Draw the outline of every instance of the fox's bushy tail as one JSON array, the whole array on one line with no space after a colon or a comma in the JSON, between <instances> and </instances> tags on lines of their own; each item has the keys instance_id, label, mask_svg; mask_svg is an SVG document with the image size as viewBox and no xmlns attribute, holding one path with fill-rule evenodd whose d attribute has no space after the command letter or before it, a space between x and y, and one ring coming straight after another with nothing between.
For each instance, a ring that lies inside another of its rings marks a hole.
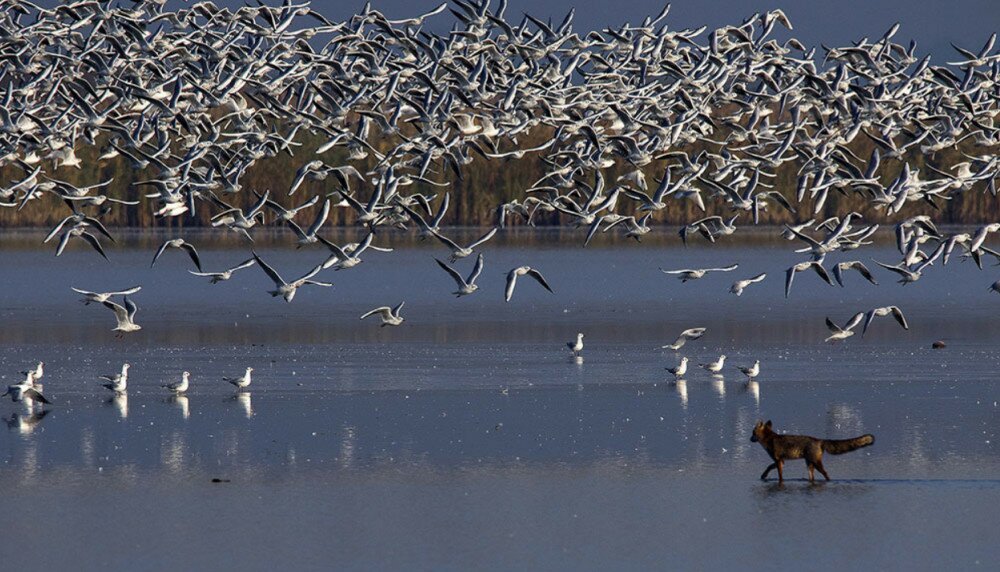
<instances>
[{"instance_id":1,"label":"fox's bushy tail","mask_svg":"<svg viewBox=\"0 0 1000 572\"><path fill-rule=\"evenodd\" d=\"M822 440L822 450L827 453L834 454L843 454L864 447L874 444L874 436L870 434L866 434L855 438L839 440Z\"/></svg>"}]
</instances>

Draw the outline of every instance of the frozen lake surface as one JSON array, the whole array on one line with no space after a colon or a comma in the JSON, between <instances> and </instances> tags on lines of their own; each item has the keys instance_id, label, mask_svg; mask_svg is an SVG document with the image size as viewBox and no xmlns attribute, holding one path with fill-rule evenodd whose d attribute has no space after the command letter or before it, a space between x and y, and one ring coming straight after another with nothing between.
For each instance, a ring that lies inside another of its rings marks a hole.
<instances>
[{"instance_id":1,"label":"frozen lake surface","mask_svg":"<svg viewBox=\"0 0 1000 572\"><path fill-rule=\"evenodd\" d=\"M0 403L9 431L0 431L0 487L6 494L2 532L12 545L3 554L5 569L195 569L517 570L776 569L990 569L1000 560L998 435L1000 296L986 292L999 273L954 260L906 288L876 269L877 287L850 273L847 288L829 287L812 274L797 276L789 301L783 298L784 269L801 259L788 243L759 240L752 246L679 247L673 241L604 245L490 243L478 294L454 299L454 283L432 261L447 254L437 245L402 245L392 254L370 253L357 269L322 274L334 288L304 288L290 305L266 295L271 282L254 267L217 286L185 272L192 264L182 252L169 252L150 269L157 240L136 241L109 251L112 264L75 247L56 260L36 235L0 235L0 381L10 383L38 360L46 361L45 391L55 403L44 416L29 416L20 404ZM786 463L786 486L757 480L770 458L748 437L756 419L772 419L778 430L839 439L873 432L875 446L825 460L832 482L810 486L802 460ZM137 284L141 331L116 340L109 310L80 304L70 288L112 289ZM855 312L890 304L900 305L912 326L904 332L888 317L840 345L824 344L826 315L841 324ZM292 250L262 241L257 251L289 279L325 259L323 250ZM721 355L729 356L722 381L693 366L682 385L670 382L664 369L686 355L696 364ZM503 302L504 274L522 263L541 269L557 294L524 280L509 305ZM201 250L205 269L221 269L248 257L243 246L205 244L184 232ZM739 270L683 284L657 270L736 263ZM128 398L112 398L96 379L126 362L131 363ZM399 329L357 319L366 310L406 300ZM676 353L659 349L687 327L706 326L709 333ZM236 397L220 377L237 375L254 366L252 392ZM159 385L177 380L182 369L192 373L188 397L170 400ZM738 298L726 292L733 281L762 272L769 275ZM748 388L736 367L761 359L760 383ZM578 331L586 334L583 361L573 361L564 347ZM863 253L887 262L899 259L887 244ZM456 265L466 274L471 258ZM948 348L930 349L941 338Z\"/></svg>"}]
</instances>

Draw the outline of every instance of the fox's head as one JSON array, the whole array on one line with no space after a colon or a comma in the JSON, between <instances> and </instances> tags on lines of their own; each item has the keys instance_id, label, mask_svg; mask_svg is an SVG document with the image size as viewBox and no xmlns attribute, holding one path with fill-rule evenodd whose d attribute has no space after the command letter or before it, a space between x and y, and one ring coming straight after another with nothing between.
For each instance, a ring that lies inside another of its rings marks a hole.
<instances>
[{"instance_id":1,"label":"fox's head","mask_svg":"<svg viewBox=\"0 0 1000 572\"><path fill-rule=\"evenodd\" d=\"M753 430L750 440L752 442L757 442L761 440L767 432L771 431L772 423L769 419L765 424L762 420L758 420Z\"/></svg>"}]
</instances>

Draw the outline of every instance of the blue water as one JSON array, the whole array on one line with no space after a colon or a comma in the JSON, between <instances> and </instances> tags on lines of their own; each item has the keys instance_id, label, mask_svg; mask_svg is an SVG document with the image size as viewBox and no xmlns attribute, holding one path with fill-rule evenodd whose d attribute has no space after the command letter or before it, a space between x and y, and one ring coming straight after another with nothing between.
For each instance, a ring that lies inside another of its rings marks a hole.
<instances>
[{"instance_id":1,"label":"blue water","mask_svg":"<svg viewBox=\"0 0 1000 572\"><path fill-rule=\"evenodd\" d=\"M963 569L994 566L1000 555L994 508L1000 500L1000 458L997 451L999 330L994 318L999 297L986 291L996 272L953 261L906 288L877 270L878 288L851 274L848 289L828 287L813 275L798 275L789 301L783 298L783 269L799 259L785 241L752 245L681 248L662 243L592 247L497 244L487 249L480 293L459 300L449 295L455 285L431 260L448 255L437 245L403 245L392 254L371 253L358 268L323 275L336 286L302 290L291 305L266 295L271 282L255 267L218 286L187 274L190 263L182 253L168 253L150 270L155 243L110 249L111 265L82 249L55 259L47 249L0 247L0 381L10 383L38 360L46 361L45 392L54 403L43 416L14 403L0 403L9 430L0 432L0 486L6 493L4 569L321 569L392 570L631 569ZM757 478L770 459L748 436L756 419L772 419L778 430L839 438L874 433L875 446L825 460L833 481L810 486L801 460L787 463L785 487ZM137 333L116 340L110 311L78 303L70 285L93 290L141 284ZM889 318L839 345L824 344L826 316L843 323L855 312L892 302L902 307L912 328L904 332ZM322 250L292 251L263 243L258 252L290 279L324 259ZM502 297L505 271L524 263L541 269L557 294L523 280L509 304ZM372 307L406 301L404 326L387 329L357 318ZM741 269L683 284L657 269L732 264ZM242 261L248 253L241 246L200 245L206 269ZM117 371L125 360L131 364L128 398L113 399L96 376ZM709 333L676 352L660 350L684 328L706 326ZM237 398L221 377L239 375L247 365L255 368L251 391ZM176 381L183 369L192 373L188 397L171 400L159 384ZM737 298L727 293L729 283L765 271L769 278ZM685 354L693 362L685 383L674 384L663 371ZM749 388L735 365L747 365L761 359L759 383ZM582 360L573 360L564 345L579 331L587 335ZM693 365L728 355L722 380ZM888 244L863 256L894 260ZM948 348L930 349L941 338Z\"/></svg>"}]
</instances>

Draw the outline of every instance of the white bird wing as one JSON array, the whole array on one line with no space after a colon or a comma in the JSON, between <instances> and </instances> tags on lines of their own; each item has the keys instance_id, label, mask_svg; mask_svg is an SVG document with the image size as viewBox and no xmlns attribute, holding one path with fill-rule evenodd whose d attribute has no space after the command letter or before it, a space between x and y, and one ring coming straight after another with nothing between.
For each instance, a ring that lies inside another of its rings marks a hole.
<instances>
[{"instance_id":1,"label":"white bird wing","mask_svg":"<svg viewBox=\"0 0 1000 572\"><path fill-rule=\"evenodd\" d=\"M901 310L896 306L891 306L890 309L893 316L904 330L908 330L909 328L906 320Z\"/></svg>"},{"instance_id":2,"label":"white bird wing","mask_svg":"<svg viewBox=\"0 0 1000 572\"><path fill-rule=\"evenodd\" d=\"M65 231L61 236L60 241L57 247L56 256L60 256L64 250L71 236L70 231Z\"/></svg>"},{"instance_id":3,"label":"white bird wing","mask_svg":"<svg viewBox=\"0 0 1000 572\"><path fill-rule=\"evenodd\" d=\"M158 259L163 253L170 244L171 240L167 240L161 245L155 254L153 259L151 263L151 268Z\"/></svg>"},{"instance_id":4,"label":"white bird wing","mask_svg":"<svg viewBox=\"0 0 1000 572\"><path fill-rule=\"evenodd\" d=\"M49 242L62 228L65 224L67 222L73 218L73 215L66 217L52 229L43 241L43 243Z\"/></svg>"},{"instance_id":5,"label":"white bird wing","mask_svg":"<svg viewBox=\"0 0 1000 572\"><path fill-rule=\"evenodd\" d=\"M421 215L409 207L405 205L401 205L403 209L410 217L420 228L424 232L430 232L431 228L424 220Z\"/></svg>"},{"instance_id":6,"label":"white bird wing","mask_svg":"<svg viewBox=\"0 0 1000 572\"><path fill-rule=\"evenodd\" d=\"M292 209L287 209L297 213L298 211L312 206L319 201L319 195L314 195L311 199L301 205Z\"/></svg>"},{"instance_id":7,"label":"white bird wing","mask_svg":"<svg viewBox=\"0 0 1000 572\"><path fill-rule=\"evenodd\" d=\"M873 309L868 312L865 319L862 331L862 337L864 337L869 327L875 316L875 310Z\"/></svg>"},{"instance_id":8,"label":"white bird wing","mask_svg":"<svg viewBox=\"0 0 1000 572\"><path fill-rule=\"evenodd\" d=\"M533 268L528 270L527 275L533 278L547 290L551 293L555 293L554 292L540 272Z\"/></svg>"},{"instance_id":9,"label":"white bird wing","mask_svg":"<svg viewBox=\"0 0 1000 572\"><path fill-rule=\"evenodd\" d=\"M346 201L356 212L360 213L364 213L366 207L363 205L356 199L352 196L346 193L343 190L339 189L336 191L341 195L342 199Z\"/></svg>"},{"instance_id":10,"label":"white bird wing","mask_svg":"<svg viewBox=\"0 0 1000 572\"><path fill-rule=\"evenodd\" d=\"M858 261L851 262L851 268L856 270L867 280L873 284L878 285L878 283L870 271L862 262Z\"/></svg>"},{"instance_id":11,"label":"white bird wing","mask_svg":"<svg viewBox=\"0 0 1000 572\"><path fill-rule=\"evenodd\" d=\"M129 321L132 321L138 309L137 305L125 295L124 300L125 307L127 310L127 316Z\"/></svg>"},{"instance_id":12,"label":"white bird wing","mask_svg":"<svg viewBox=\"0 0 1000 572\"><path fill-rule=\"evenodd\" d=\"M314 276L324 269L324 264L320 264L313 268L295 282L304 283L309 282Z\"/></svg>"},{"instance_id":13,"label":"white bird wing","mask_svg":"<svg viewBox=\"0 0 1000 572\"><path fill-rule=\"evenodd\" d=\"M469 277L467 284L474 284L477 279L482 272L484 268L484 256L480 253L477 258L476 263Z\"/></svg>"},{"instance_id":14,"label":"white bird wing","mask_svg":"<svg viewBox=\"0 0 1000 572\"><path fill-rule=\"evenodd\" d=\"M113 311L119 324L123 324L127 322L129 318L129 313L126 308L112 301L108 300L103 302L103 305Z\"/></svg>"},{"instance_id":15,"label":"white bird wing","mask_svg":"<svg viewBox=\"0 0 1000 572\"><path fill-rule=\"evenodd\" d=\"M450 193L445 193L444 197L440 206L436 214L432 220L432 226L436 228L440 224L446 213L450 202Z\"/></svg>"},{"instance_id":16,"label":"white bird wing","mask_svg":"<svg viewBox=\"0 0 1000 572\"><path fill-rule=\"evenodd\" d=\"M229 272L234 272L241 269L247 268L257 263L254 258L250 258L236 266L229 269Z\"/></svg>"},{"instance_id":17,"label":"white bird wing","mask_svg":"<svg viewBox=\"0 0 1000 572\"><path fill-rule=\"evenodd\" d=\"M849 320L843 329L846 330L851 330L859 324L863 320L865 316L865 312L858 312Z\"/></svg>"},{"instance_id":18,"label":"white bird wing","mask_svg":"<svg viewBox=\"0 0 1000 572\"><path fill-rule=\"evenodd\" d=\"M821 246L820 243L811 237L800 232L794 228L786 224L785 227L787 231L788 231L796 237L805 242L812 248L817 248Z\"/></svg>"},{"instance_id":19,"label":"white bird wing","mask_svg":"<svg viewBox=\"0 0 1000 572\"><path fill-rule=\"evenodd\" d=\"M498 229L494 227L480 238L476 241L470 244L468 248L473 249L478 246L486 242L492 238L496 233Z\"/></svg>"},{"instance_id":20,"label":"white bird wing","mask_svg":"<svg viewBox=\"0 0 1000 572\"><path fill-rule=\"evenodd\" d=\"M684 330L681 334L681 337L691 340L697 339L703 336L707 330L707 328L701 327Z\"/></svg>"},{"instance_id":21,"label":"white bird wing","mask_svg":"<svg viewBox=\"0 0 1000 572\"><path fill-rule=\"evenodd\" d=\"M455 242L439 233L433 230L433 235L440 241L454 251L458 251L462 249Z\"/></svg>"},{"instance_id":22,"label":"white bird wing","mask_svg":"<svg viewBox=\"0 0 1000 572\"><path fill-rule=\"evenodd\" d=\"M907 269L904 269L897 266L890 265L877 261L875 261L877 265L896 273L904 277L910 276L913 273Z\"/></svg>"},{"instance_id":23,"label":"white bird wing","mask_svg":"<svg viewBox=\"0 0 1000 572\"><path fill-rule=\"evenodd\" d=\"M333 254L330 258L336 258L338 262L349 257L342 248L319 235L315 237L330 250ZM324 264L328 268L337 262L331 262L329 258Z\"/></svg>"},{"instance_id":24,"label":"white bird wing","mask_svg":"<svg viewBox=\"0 0 1000 572\"><path fill-rule=\"evenodd\" d=\"M674 343L672 344L661 346L661 349L671 349L675 351L679 349L684 346L688 339L682 335L676 339Z\"/></svg>"},{"instance_id":25,"label":"white bird wing","mask_svg":"<svg viewBox=\"0 0 1000 572\"><path fill-rule=\"evenodd\" d=\"M795 266L791 266L786 270L785 291L785 298L788 298L790 291L796 272Z\"/></svg>"},{"instance_id":26,"label":"white bird wing","mask_svg":"<svg viewBox=\"0 0 1000 572\"><path fill-rule=\"evenodd\" d=\"M507 275L505 291L505 301L509 302L513 294L516 285L517 277L517 269L512 269Z\"/></svg>"},{"instance_id":27,"label":"white bird wing","mask_svg":"<svg viewBox=\"0 0 1000 572\"><path fill-rule=\"evenodd\" d=\"M382 319L386 319L391 316L392 308L386 306L382 306L369 311L361 316L360 319L364 319L372 315L377 314L381 315Z\"/></svg>"},{"instance_id":28,"label":"white bird wing","mask_svg":"<svg viewBox=\"0 0 1000 572\"><path fill-rule=\"evenodd\" d=\"M818 276L830 285L833 286L834 284L832 280L824 267L818 262L814 262L811 266Z\"/></svg>"},{"instance_id":29,"label":"white bird wing","mask_svg":"<svg viewBox=\"0 0 1000 572\"><path fill-rule=\"evenodd\" d=\"M825 320L826 325L830 331L834 333L838 333L844 331L841 327L832 322L828 316Z\"/></svg>"},{"instance_id":30,"label":"white bird wing","mask_svg":"<svg viewBox=\"0 0 1000 572\"><path fill-rule=\"evenodd\" d=\"M261 196L256 204L252 206L250 210L247 212L246 217L248 219L252 219L264 206L267 203L270 191L266 190Z\"/></svg>"},{"instance_id":31,"label":"white bird wing","mask_svg":"<svg viewBox=\"0 0 1000 572\"><path fill-rule=\"evenodd\" d=\"M374 234L373 232L369 232L363 240L352 252L352 257L357 257L370 247L373 240Z\"/></svg>"},{"instance_id":32,"label":"white bird wing","mask_svg":"<svg viewBox=\"0 0 1000 572\"><path fill-rule=\"evenodd\" d=\"M290 188L288 195L292 195L298 188L304 180L308 173L312 170L311 163L307 163L300 168L296 173L296 176Z\"/></svg>"},{"instance_id":33,"label":"white bird wing","mask_svg":"<svg viewBox=\"0 0 1000 572\"><path fill-rule=\"evenodd\" d=\"M191 243L183 242L180 247L186 251L191 259L199 270L199 271L203 271L198 253L194 246Z\"/></svg>"},{"instance_id":34,"label":"white bird wing","mask_svg":"<svg viewBox=\"0 0 1000 572\"><path fill-rule=\"evenodd\" d=\"M92 234L88 232L84 232L79 236L91 245L103 258L108 259L98 239Z\"/></svg>"},{"instance_id":35,"label":"white bird wing","mask_svg":"<svg viewBox=\"0 0 1000 572\"><path fill-rule=\"evenodd\" d=\"M23 395L46 404L52 403L44 397L44 395L34 388L29 388L23 391Z\"/></svg>"},{"instance_id":36,"label":"white bird wing","mask_svg":"<svg viewBox=\"0 0 1000 572\"><path fill-rule=\"evenodd\" d=\"M298 224L290 220L286 220L286 224L293 232L299 240L306 240L309 238L303 230Z\"/></svg>"},{"instance_id":37,"label":"white bird wing","mask_svg":"<svg viewBox=\"0 0 1000 572\"><path fill-rule=\"evenodd\" d=\"M843 287L844 285L843 280L843 276L841 268L844 263L839 263L833 266L832 271L834 277L838 284Z\"/></svg>"},{"instance_id":38,"label":"white bird wing","mask_svg":"<svg viewBox=\"0 0 1000 572\"><path fill-rule=\"evenodd\" d=\"M326 221L331 207L330 199L326 199L320 213L318 213L316 218L313 223L309 228L308 233L310 236L314 236Z\"/></svg>"},{"instance_id":39,"label":"white bird wing","mask_svg":"<svg viewBox=\"0 0 1000 572\"><path fill-rule=\"evenodd\" d=\"M272 280L276 286L283 286L287 284L277 272L257 255L256 252L252 252L254 260L260 267Z\"/></svg>"},{"instance_id":40,"label":"white bird wing","mask_svg":"<svg viewBox=\"0 0 1000 572\"><path fill-rule=\"evenodd\" d=\"M435 258L435 260L439 266L449 274L456 283L459 288L463 287L467 284L463 278L458 272L448 265L440 260Z\"/></svg>"}]
</instances>

